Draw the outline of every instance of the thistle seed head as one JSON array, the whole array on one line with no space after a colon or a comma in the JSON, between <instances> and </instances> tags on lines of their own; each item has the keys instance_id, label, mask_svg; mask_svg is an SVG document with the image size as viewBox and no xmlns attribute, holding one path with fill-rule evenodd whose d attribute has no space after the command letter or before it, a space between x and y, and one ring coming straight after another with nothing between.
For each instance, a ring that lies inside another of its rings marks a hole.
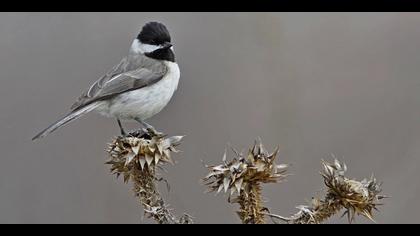
<instances>
[{"instance_id":1,"label":"thistle seed head","mask_svg":"<svg viewBox=\"0 0 420 236\"><path fill-rule=\"evenodd\" d=\"M218 193L222 191L227 192L231 195L235 194L239 195L243 192L248 193L251 185L263 183L275 183L282 180L286 177L285 173L287 170L288 165L284 164L279 165L275 162L278 152L278 147L272 153L268 153L260 142L259 143L255 142L254 146L250 149L249 149L245 157L242 153L235 152L234 150L235 156L231 161L227 161L226 154L227 156L226 150L223 155L222 164L219 165L205 166L211 171L207 176L203 178L204 183L208 186L208 191L213 193L213 191Z\"/></svg>"}]
</instances>

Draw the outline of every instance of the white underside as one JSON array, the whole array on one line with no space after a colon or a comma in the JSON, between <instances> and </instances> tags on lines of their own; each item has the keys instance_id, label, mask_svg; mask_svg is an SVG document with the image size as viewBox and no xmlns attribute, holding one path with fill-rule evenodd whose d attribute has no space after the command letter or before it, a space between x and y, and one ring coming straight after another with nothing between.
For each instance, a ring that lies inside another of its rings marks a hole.
<instances>
[{"instance_id":1,"label":"white underside","mask_svg":"<svg viewBox=\"0 0 420 236\"><path fill-rule=\"evenodd\" d=\"M140 89L121 94L108 101L103 101L101 105L95 110L105 116L118 118L121 119L138 119L145 120L160 112L169 102L174 93L177 88L180 76L179 68L177 64L172 62L165 62L168 67L168 72L161 80L154 84Z\"/></svg>"}]
</instances>

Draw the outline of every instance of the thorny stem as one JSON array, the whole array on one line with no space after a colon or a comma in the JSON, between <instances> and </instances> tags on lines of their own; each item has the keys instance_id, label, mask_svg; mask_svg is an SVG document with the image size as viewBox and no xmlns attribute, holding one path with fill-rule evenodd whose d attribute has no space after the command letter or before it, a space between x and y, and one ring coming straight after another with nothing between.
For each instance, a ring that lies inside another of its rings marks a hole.
<instances>
[{"instance_id":1,"label":"thorny stem","mask_svg":"<svg viewBox=\"0 0 420 236\"><path fill-rule=\"evenodd\" d=\"M323 222L339 212L340 212L343 207L340 203L336 201L334 202L323 201L320 206L317 207L314 214L308 219L304 219L303 221L298 219L293 222L295 224L300 224L308 222L314 224L318 224Z\"/></svg>"},{"instance_id":2,"label":"thorny stem","mask_svg":"<svg viewBox=\"0 0 420 236\"><path fill-rule=\"evenodd\" d=\"M132 179L134 183L134 187L133 189L137 197L139 197L140 202L142 205L146 214L150 215L157 223L162 224L174 224L178 223L177 221L165 204L163 199L157 189L155 182L155 170L153 169L146 168L142 170L137 167L132 171Z\"/></svg>"},{"instance_id":3,"label":"thorny stem","mask_svg":"<svg viewBox=\"0 0 420 236\"><path fill-rule=\"evenodd\" d=\"M334 202L322 201L319 206L308 209L309 211L302 209L291 217L284 217L279 215L268 213L263 213L270 217L274 223L279 223L273 219L278 219L289 224L318 224L322 223L328 219L342 210L343 206L338 202Z\"/></svg>"},{"instance_id":4,"label":"thorny stem","mask_svg":"<svg viewBox=\"0 0 420 236\"><path fill-rule=\"evenodd\" d=\"M265 224L265 216L263 212L264 206L263 208L262 202L261 191L261 187L259 183L256 183L249 187L251 188L247 194L244 190L238 198L238 202L240 205L240 210L238 213L241 219L242 223L247 224Z\"/></svg>"}]
</instances>

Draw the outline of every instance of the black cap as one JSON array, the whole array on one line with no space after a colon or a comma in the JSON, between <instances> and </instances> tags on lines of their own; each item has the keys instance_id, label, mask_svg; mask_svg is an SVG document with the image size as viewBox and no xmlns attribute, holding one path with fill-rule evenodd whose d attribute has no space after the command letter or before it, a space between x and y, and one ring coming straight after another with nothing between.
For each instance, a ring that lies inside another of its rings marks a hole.
<instances>
[{"instance_id":1,"label":"black cap","mask_svg":"<svg viewBox=\"0 0 420 236\"><path fill-rule=\"evenodd\" d=\"M141 43L155 45L160 45L166 43L171 42L171 38L169 32L166 27L166 26L161 23L157 22L150 22L143 26L143 27L141 31L137 37Z\"/></svg>"}]
</instances>

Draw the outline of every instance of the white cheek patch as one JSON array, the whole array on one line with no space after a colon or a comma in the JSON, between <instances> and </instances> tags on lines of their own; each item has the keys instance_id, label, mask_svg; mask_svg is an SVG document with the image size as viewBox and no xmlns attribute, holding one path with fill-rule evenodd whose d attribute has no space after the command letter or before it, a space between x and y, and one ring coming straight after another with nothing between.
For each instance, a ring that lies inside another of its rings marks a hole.
<instances>
[{"instance_id":1,"label":"white cheek patch","mask_svg":"<svg viewBox=\"0 0 420 236\"><path fill-rule=\"evenodd\" d=\"M161 48L161 46L153 45L149 44L145 44L141 43L138 39L135 39L132 44L131 49L133 52L138 53L143 53L141 54L149 53Z\"/></svg>"},{"instance_id":2,"label":"white cheek patch","mask_svg":"<svg viewBox=\"0 0 420 236\"><path fill-rule=\"evenodd\" d=\"M160 46L147 44L141 44L140 42L140 47L139 47L141 52L144 53L149 53L161 48Z\"/></svg>"}]
</instances>

